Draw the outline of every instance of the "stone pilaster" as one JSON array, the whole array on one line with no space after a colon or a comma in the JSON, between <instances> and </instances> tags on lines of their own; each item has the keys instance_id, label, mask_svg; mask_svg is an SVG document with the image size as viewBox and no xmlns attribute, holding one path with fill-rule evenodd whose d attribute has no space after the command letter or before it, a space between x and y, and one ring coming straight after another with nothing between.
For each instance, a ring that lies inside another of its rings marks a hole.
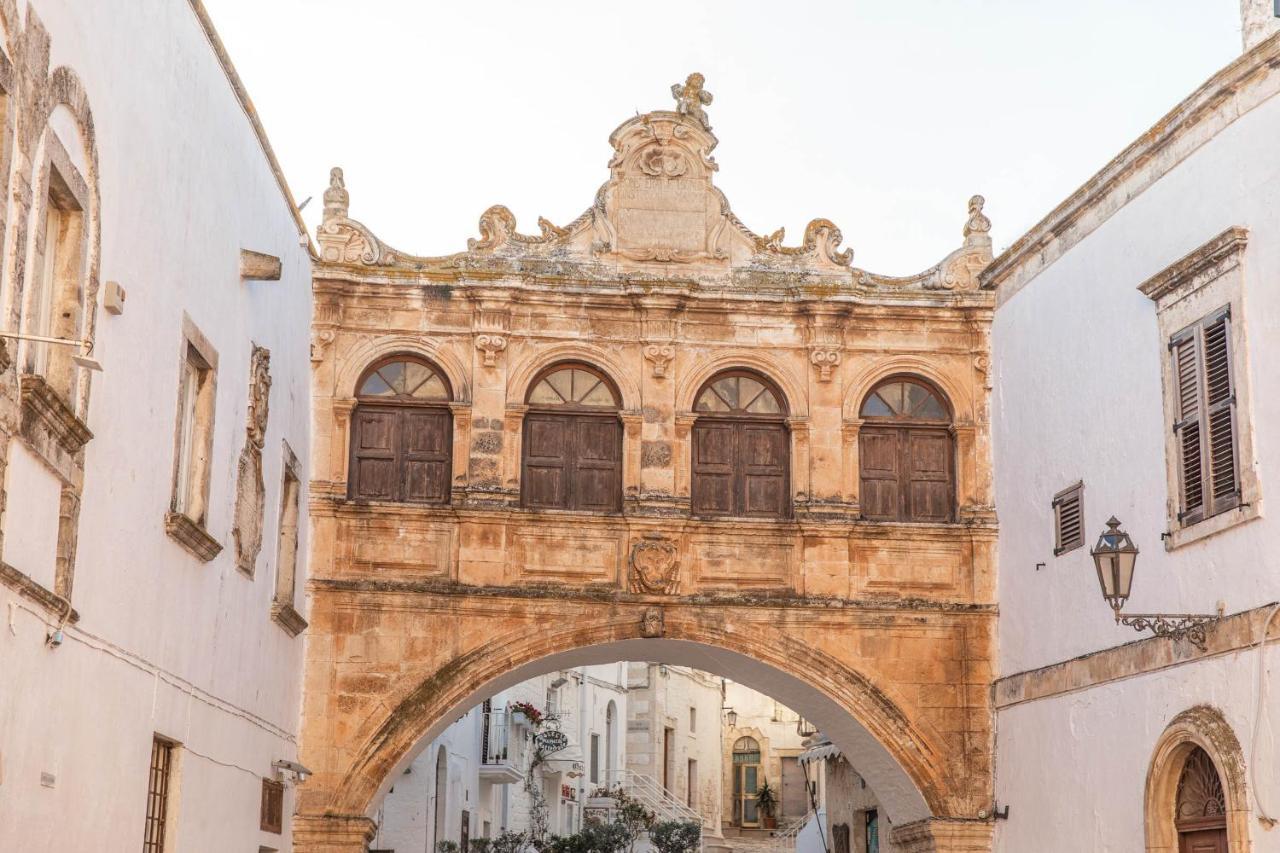
<instances>
[{"instance_id":1,"label":"stone pilaster","mask_svg":"<svg viewBox=\"0 0 1280 853\"><path fill-rule=\"evenodd\" d=\"M368 844L374 837L376 826L373 820L364 816L330 815L297 815L293 822L293 853L365 853Z\"/></svg>"},{"instance_id":2,"label":"stone pilaster","mask_svg":"<svg viewBox=\"0 0 1280 853\"><path fill-rule=\"evenodd\" d=\"M894 828L891 834L893 843L904 853L989 853L992 845L994 825L991 821L931 818L903 825Z\"/></svg>"}]
</instances>

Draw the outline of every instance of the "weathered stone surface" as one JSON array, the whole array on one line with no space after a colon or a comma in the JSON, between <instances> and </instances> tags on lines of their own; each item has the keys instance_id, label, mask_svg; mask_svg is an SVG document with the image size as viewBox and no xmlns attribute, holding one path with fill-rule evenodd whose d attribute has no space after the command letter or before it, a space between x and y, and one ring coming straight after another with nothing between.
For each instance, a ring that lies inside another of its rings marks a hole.
<instances>
[{"instance_id":1,"label":"weathered stone surface","mask_svg":"<svg viewBox=\"0 0 1280 853\"><path fill-rule=\"evenodd\" d=\"M562 228L540 220L538 236L521 234L509 209L491 207L465 252L442 258L416 257L394 250L349 216L350 194L336 169L318 236L323 261L316 266L314 481L312 485L312 602L302 752L314 775L300 790L300 814L318 828L326 815L371 814L391 773L424 737L461 711L486 685L553 656L627 643L630 653L694 647L808 684L871 735L902 783L903 820L970 819L991 804L995 521L988 454L988 330L994 297L975 278L992 256L981 199L971 200L961 248L917 277L891 278L856 269L835 225L814 219L798 247L754 233L738 220L712 179L716 165L699 82L692 79L677 92L681 111L637 115L613 131L609 178L586 213ZM356 381L371 362L393 353L414 353L435 364L453 389L452 493L445 507L348 500L346 496ZM609 377L620 395L622 511L617 514L533 510L521 507L522 438L529 390L548 367L565 361L584 362ZM785 401L792 516L778 519L699 518L690 513L693 401L707 379L730 367L760 372L776 383ZM901 374L921 376L942 391L954 412L955 522L934 524L869 522L860 517L858 456L861 402L878 381ZM923 850L986 850L991 829L964 824ZM353 837L333 848L299 834L298 851L360 850Z\"/></svg>"}]
</instances>

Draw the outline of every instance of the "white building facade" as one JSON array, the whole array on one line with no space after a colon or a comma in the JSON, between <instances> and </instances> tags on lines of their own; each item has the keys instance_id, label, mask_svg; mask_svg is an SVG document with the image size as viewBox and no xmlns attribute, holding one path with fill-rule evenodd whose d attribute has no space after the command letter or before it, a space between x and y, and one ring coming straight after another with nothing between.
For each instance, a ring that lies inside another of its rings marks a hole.
<instances>
[{"instance_id":1,"label":"white building facade","mask_svg":"<svg viewBox=\"0 0 1280 853\"><path fill-rule=\"evenodd\" d=\"M0 4L0 171L6 186L0 269L0 589L6 621L0 639L0 844L4 850L288 850L293 777L272 764L295 761L304 641L303 592L309 445L309 251L304 229L256 118L199 3L141 0L127 3L3 0Z\"/></svg>"},{"instance_id":2,"label":"white building facade","mask_svg":"<svg viewBox=\"0 0 1280 853\"><path fill-rule=\"evenodd\" d=\"M561 670L527 680L499 693L471 710L425 747L387 794L378 815L379 830L370 849L398 853L439 850L440 842L454 842L464 852L470 839L492 839L505 832L569 836L581 829L586 801L626 764L625 724L627 711L626 663ZM520 710L522 705L533 709L532 716Z\"/></svg>"},{"instance_id":3,"label":"white building facade","mask_svg":"<svg viewBox=\"0 0 1280 853\"><path fill-rule=\"evenodd\" d=\"M982 278L1000 294L993 334L995 466L1000 519L1000 678L997 682L997 815L997 849L1004 851L1280 851L1280 752L1273 733L1280 711L1274 660L1260 668L1260 643L1280 597L1280 526L1265 513L1264 495L1280 482L1280 226L1280 43L1272 3L1246 0L1246 54L1206 83L993 262ZM1228 614L1207 626L1202 644L1118 625L1104 597L1090 552L1113 515L1139 550L1125 614ZM1279 616L1270 622L1270 638L1280 633Z\"/></svg>"},{"instance_id":4,"label":"white building facade","mask_svg":"<svg viewBox=\"0 0 1280 853\"><path fill-rule=\"evenodd\" d=\"M775 698L758 692L736 682L724 680L724 703L727 710L722 741L722 767L723 811L726 834L745 829L774 830L803 819L812 808L799 758L804 749L800 716ZM762 814L756 801L758 790L767 783L776 803L772 815Z\"/></svg>"}]
</instances>

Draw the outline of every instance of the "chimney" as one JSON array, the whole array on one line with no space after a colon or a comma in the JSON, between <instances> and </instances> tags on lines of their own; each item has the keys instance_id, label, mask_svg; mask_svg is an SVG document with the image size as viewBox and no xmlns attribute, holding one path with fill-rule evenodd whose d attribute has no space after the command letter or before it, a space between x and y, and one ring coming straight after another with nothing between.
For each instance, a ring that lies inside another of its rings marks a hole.
<instances>
[{"instance_id":1,"label":"chimney","mask_svg":"<svg viewBox=\"0 0 1280 853\"><path fill-rule=\"evenodd\" d=\"M1240 0L1242 29L1243 48L1246 52L1276 33L1280 31L1280 0Z\"/></svg>"}]
</instances>

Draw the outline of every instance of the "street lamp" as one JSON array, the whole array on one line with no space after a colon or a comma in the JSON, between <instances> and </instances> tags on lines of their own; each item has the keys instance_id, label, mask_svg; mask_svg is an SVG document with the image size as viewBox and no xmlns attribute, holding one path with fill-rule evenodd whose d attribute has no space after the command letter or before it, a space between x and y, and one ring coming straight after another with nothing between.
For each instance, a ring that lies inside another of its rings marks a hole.
<instances>
[{"instance_id":1,"label":"street lamp","mask_svg":"<svg viewBox=\"0 0 1280 853\"><path fill-rule=\"evenodd\" d=\"M737 723L738 715L736 711L731 707L726 709L726 720L730 728L735 728Z\"/></svg>"},{"instance_id":2,"label":"street lamp","mask_svg":"<svg viewBox=\"0 0 1280 853\"><path fill-rule=\"evenodd\" d=\"M1130 597L1136 560L1139 550L1127 533L1120 529L1121 522L1112 515L1091 554L1094 561L1103 597L1113 609L1117 623L1131 627L1138 631L1150 630L1157 636L1186 639L1201 650L1206 650L1206 625L1221 617L1190 614L1134 614L1122 615L1120 611Z\"/></svg>"}]
</instances>

